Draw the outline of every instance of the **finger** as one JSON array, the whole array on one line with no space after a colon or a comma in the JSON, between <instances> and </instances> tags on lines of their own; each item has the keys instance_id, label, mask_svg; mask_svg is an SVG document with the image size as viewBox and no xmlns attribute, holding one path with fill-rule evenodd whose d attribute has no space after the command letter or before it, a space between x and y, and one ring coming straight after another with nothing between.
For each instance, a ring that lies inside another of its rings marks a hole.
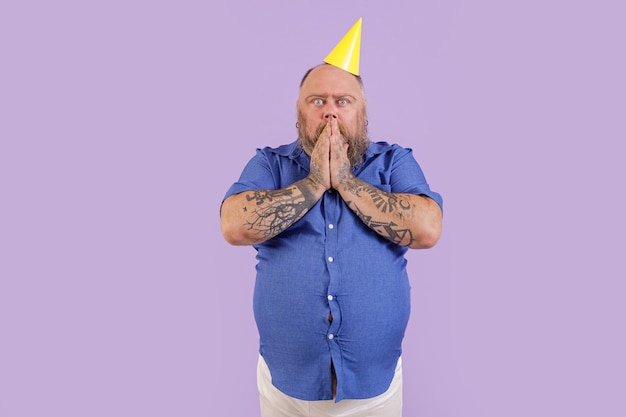
<instances>
[{"instance_id":1,"label":"finger","mask_svg":"<svg viewBox=\"0 0 626 417\"><path fill-rule=\"evenodd\" d=\"M317 140L315 144L315 148L318 149L323 147L327 145L330 134L329 135L330 128L327 122L320 130L318 127L317 134Z\"/></svg>"},{"instance_id":2,"label":"finger","mask_svg":"<svg viewBox=\"0 0 626 417\"><path fill-rule=\"evenodd\" d=\"M329 120L324 127L320 136L320 138L324 138L328 142L329 139L332 138L335 133L335 129L336 130L330 120Z\"/></svg>"},{"instance_id":3,"label":"finger","mask_svg":"<svg viewBox=\"0 0 626 417\"><path fill-rule=\"evenodd\" d=\"M338 135L339 134L338 119L334 117L331 117L329 120L328 125L330 125L331 131L331 135L334 136Z\"/></svg>"}]
</instances>

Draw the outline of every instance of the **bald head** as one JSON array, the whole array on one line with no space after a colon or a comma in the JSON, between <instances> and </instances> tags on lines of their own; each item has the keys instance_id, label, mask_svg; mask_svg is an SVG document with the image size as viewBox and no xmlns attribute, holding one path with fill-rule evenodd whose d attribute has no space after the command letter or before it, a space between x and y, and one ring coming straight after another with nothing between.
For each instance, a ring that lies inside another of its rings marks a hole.
<instances>
[{"instance_id":1,"label":"bald head","mask_svg":"<svg viewBox=\"0 0 626 417\"><path fill-rule=\"evenodd\" d=\"M330 64L323 63L309 69L304 75L300 83L300 88L301 88L311 72L320 67L323 66L329 65ZM358 82L362 90L364 90L364 86L363 83L362 78L358 75L351 74Z\"/></svg>"}]
</instances>

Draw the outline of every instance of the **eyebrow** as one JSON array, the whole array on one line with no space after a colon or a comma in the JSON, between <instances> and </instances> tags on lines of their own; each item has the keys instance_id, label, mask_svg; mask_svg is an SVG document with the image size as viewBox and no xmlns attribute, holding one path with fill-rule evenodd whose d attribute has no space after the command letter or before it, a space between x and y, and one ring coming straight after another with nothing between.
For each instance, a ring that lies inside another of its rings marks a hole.
<instances>
[{"instance_id":1,"label":"eyebrow","mask_svg":"<svg viewBox=\"0 0 626 417\"><path fill-rule=\"evenodd\" d=\"M337 99L345 98L349 98L353 100L353 101L357 101L356 97L350 94L341 94L339 95L331 95L330 97ZM320 94L312 94L308 96L304 99L307 101L313 98L328 98L329 96L330 95Z\"/></svg>"}]
</instances>

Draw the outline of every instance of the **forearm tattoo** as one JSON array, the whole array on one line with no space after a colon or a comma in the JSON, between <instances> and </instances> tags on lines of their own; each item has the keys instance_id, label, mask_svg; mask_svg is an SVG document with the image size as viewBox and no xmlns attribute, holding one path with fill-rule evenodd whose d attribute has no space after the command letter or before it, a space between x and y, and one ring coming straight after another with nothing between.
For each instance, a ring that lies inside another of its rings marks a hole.
<instances>
[{"instance_id":1,"label":"forearm tattoo","mask_svg":"<svg viewBox=\"0 0 626 417\"><path fill-rule=\"evenodd\" d=\"M413 238L412 231L408 228L399 228L397 224L392 221L386 222L377 221L373 220L372 216L364 214L359 207L352 203L348 204L365 225L373 230L380 235L393 242L399 245L408 246L412 244L414 239Z\"/></svg>"},{"instance_id":2,"label":"forearm tattoo","mask_svg":"<svg viewBox=\"0 0 626 417\"><path fill-rule=\"evenodd\" d=\"M244 211L252 211L246 222L248 228L267 238L275 236L285 230L302 217L315 202L314 197L303 189L304 187L293 186L285 189L277 190L257 190L246 196L247 201L253 203L252 207L248 210L248 206L244 207ZM296 191L300 189L300 194Z\"/></svg>"},{"instance_id":3,"label":"forearm tattoo","mask_svg":"<svg viewBox=\"0 0 626 417\"><path fill-rule=\"evenodd\" d=\"M348 191L357 197L361 197L363 193L369 195L378 211L383 214L389 214L393 213L401 220L411 209L411 203L406 199L401 198L396 194L384 192L366 183L353 179L346 187ZM399 245L408 246L414 242L412 231L408 228L402 228L392 220L384 221L374 219L374 215L364 213L360 207L353 201L345 201L348 205L361 220L368 227L387 239Z\"/></svg>"}]
</instances>

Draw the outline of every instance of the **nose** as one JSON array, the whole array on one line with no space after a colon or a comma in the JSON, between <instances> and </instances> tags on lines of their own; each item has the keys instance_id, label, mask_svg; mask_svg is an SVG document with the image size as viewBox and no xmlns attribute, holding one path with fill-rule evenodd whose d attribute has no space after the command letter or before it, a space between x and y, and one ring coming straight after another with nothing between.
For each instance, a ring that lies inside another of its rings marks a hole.
<instances>
[{"instance_id":1,"label":"nose","mask_svg":"<svg viewBox=\"0 0 626 417\"><path fill-rule=\"evenodd\" d=\"M330 99L332 100L328 100L324 103L323 110L323 117L328 121L332 120L330 119L332 118L337 119L337 111L338 109L336 104L334 100Z\"/></svg>"}]
</instances>

